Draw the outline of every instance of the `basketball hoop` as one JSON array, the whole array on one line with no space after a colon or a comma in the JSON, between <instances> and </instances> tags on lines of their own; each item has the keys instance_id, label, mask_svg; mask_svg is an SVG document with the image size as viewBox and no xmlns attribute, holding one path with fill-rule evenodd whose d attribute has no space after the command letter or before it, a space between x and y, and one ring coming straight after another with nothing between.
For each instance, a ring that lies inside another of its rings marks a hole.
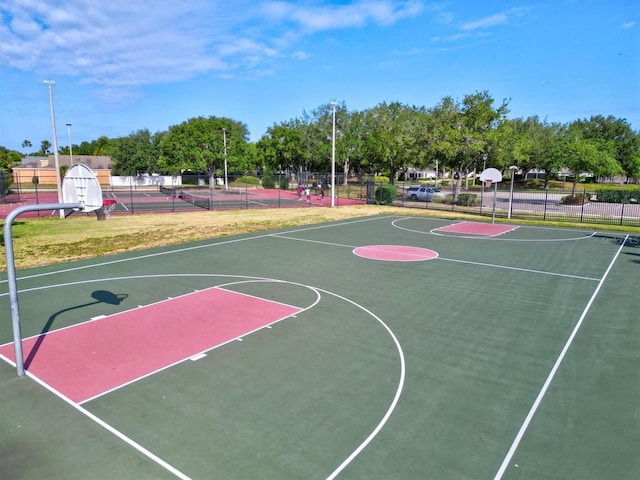
<instances>
[{"instance_id":1,"label":"basketball hoop","mask_svg":"<svg viewBox=\"0 0 640 480\"><path fill-rule=\"evenodd\" d=\"M95 211L98 221L107 220L110 218L110 213L115 209L116 205L116 201L112 199L104 199L102 207L96 210Z\"/></svg>"},{"instance_id":2,"label":"basketball hoop","mask_svg":"<svg viewBox=\"0 0 640 480\"><path fill-rule=\"evenodd\" d=\"M486 186L490 188L493 181L492 179L485 179L484 182Z\"/></svg>"}]
</instances>

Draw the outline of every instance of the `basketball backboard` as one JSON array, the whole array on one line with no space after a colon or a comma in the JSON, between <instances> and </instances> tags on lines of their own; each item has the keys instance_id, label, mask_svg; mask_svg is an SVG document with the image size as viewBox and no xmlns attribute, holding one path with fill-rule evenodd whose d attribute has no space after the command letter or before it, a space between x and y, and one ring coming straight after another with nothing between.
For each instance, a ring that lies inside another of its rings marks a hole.
<instances>
[{"instance_id":1,"label":"basketball backboard","mask_svg":"<svg viewBox=\"0 0 640 480\"><path fill-rule=\"evenodd\" d=\"M489 183L497 183L502 181L502 175L500 171L494 168L487 168L480 173L479 177L481 181Z\"/></svg>"},{"instance_id":2,"label":"basketball backboard","mask_svg":"<svg viewBox=\"0 0 640 480\"><path fill-rule=\"evenodd\" d=\"M62 186L62 194L64 203L81 203L80 211L87 212L91 212L97 210L103 206L102 190L97 178L91 169L87 166L83 164L78 163L71 166L65 175Z\"/></svg>"}]
</instances>

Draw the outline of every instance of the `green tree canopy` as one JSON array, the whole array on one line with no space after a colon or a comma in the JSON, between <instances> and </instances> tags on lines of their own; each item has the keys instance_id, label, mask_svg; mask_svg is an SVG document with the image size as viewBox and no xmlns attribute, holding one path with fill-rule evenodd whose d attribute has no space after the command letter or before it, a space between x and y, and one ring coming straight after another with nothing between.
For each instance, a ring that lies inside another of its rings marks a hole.
<instances>
[{"instance_id":1,"label":"green tree canopy","mask_svg":"<svg viewBox=\"0 0 640 480\"><path fill-rule=\"evenodd\" d=\"M228 118L211 116L192 118L178 125L170 127L168 132L163 134L160 143L162 153L158 164L164 173L175 174L187 170L197 173L205 173L212 178L224 168L225 158L227 162L227 169L244 173L250 166L252 159L247 146L249 132L245 124Z\"/></svg>"},{"instance_id":2,"label":"green tree canopy","mask_svg":"<svg viewBox=\"0 0 640 480\"><path fill-rule=\"evenodd\" d=\"M159 147L158 142L159 134L153 135L146 129L132 133L126 137L122 137L114 140L111 157L114 163L113 173L117 175L136 175L146 173L159 173L158 168Z\"/></svg>"}]
</instances>

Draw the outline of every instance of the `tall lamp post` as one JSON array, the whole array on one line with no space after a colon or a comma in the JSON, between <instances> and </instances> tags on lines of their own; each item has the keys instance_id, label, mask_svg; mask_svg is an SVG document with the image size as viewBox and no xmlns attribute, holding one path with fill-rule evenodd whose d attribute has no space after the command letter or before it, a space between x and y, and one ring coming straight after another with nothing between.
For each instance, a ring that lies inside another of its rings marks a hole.
<instances>
[{"instance_id":1,"label":"tall lamp post","mask_svg":"<svg viewBox=\"0 0 640 480\"><path fill-rule=\"evenodd\" d=\"M71 128L72 124L70 123L66 123L68 136L69 153L70 157L70 165L73 165L72 146L71 137Z\"/></svg>"},{"instance_id":2,"label":"tall lamp post","mask_svg":"<svg viewBox=\"0 0 640 480\"><path fill-rule=\"evenodd\" d=\"M336 132L336 101L331 102L332 108L332 139L331 162L331 202L330 206L333 207L335 206L335 154Z\"/></svg>"},{"instance_id":3,"label":"tall lamp post","mask_svg":"<svg viewBox=\"0 0 640 480\"><path fill-rule=\"evenodd\" d=\"M482 214L483 204L483 196L485 188L485 182L486 181L482 180L481 193L481 197L480 214ZM488 156L486 153L482 155L483 163L483 169L482 171L486 170L486 164Z\"/></svg>"},{"instance_id":4,"label":"tall lamp post","mask_svg":"<svg viewBox=\"0 0 640 480\"><path fill-rule=\"evenodd\" d=\"M511 219L512 211L513 194L514 186L515 171L516 171L518 167L514 165L513 165L509 167L511 175L510 190L509 200L508 213L508 219Z\"/></svg>"},{"instance_id":5,"label":"tall lamp post","mask_svg":"<svg viewBox=\"0 0 640 480\"><path fill-rule=\"evenodd\" d=\"M59 203L63 203L61 184L61 178L59 161L55 120L52 87L56 85L54 80L44 80L43 83L48 86L49 95L50 111L52 130L52 136L54 155L54 161L56 177L56 184ZM60 218L64 218L64 211L60 209Z\"/></svg>"},{"instance_id":6,"label":"tall lamp post","mask_svg":"<svg viewBox=\"0 0 640 480\"><path fill-rule=\"evenodd\" d=\"M227 154L227 145L226 128L222 128L223 135L224 153L224 180L225 190L228 190L228 175Z\"/></svg>"}]
</instances>

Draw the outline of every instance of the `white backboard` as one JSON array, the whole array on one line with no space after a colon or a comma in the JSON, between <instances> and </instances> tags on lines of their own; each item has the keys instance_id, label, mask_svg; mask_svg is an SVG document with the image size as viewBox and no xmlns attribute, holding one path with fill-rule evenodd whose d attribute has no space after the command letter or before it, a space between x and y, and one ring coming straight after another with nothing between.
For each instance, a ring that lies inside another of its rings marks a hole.
<instances>
[{"instance_id":1,"label":"white backboard","mask_svg":"<svg viewBox=\"0 0 640 480\"><path fill-rule=\"evenodd\" d=\"M502 175L500 171L494 168L487 168L480 173L479 177L481 181L486 182L493 183L493 182L497 183L502 181Z\"/></svg>"},{"instance_id":2,"label":"white backboard","mask_svg":"<svg viewBox=\"0 0 640 480\"><path fill-rule=\"evenodd\" d=\"M91 212L103 207L102 189L93 171L87 166L79 163L71 166L64 177L62 188L63 201L66 203L79 203L83 206L79 209L84 212Z\"/></svg>"}]
</instances>

